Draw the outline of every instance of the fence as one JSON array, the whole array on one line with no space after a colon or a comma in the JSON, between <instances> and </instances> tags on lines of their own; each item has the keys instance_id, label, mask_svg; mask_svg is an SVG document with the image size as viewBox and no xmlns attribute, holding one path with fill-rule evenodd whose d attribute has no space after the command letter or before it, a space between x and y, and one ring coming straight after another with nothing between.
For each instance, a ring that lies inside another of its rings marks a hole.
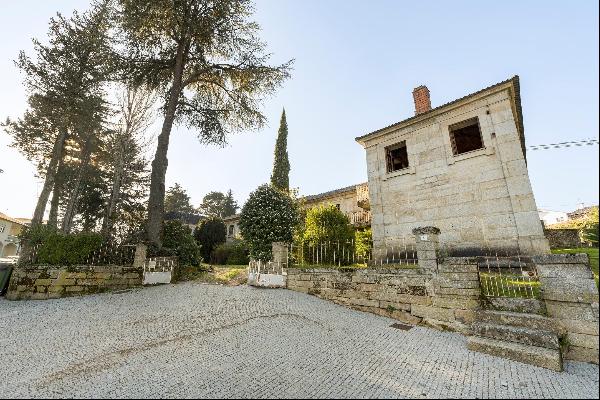
<instances>
[{"instance_id":1,"label":"fence","mask_svg":"<svg viewBox=\"0 0 600 400\"><path fill-rule=\"evenodd\" d=\"M350 240L342 241L332 241L295 243L289 246L289 266L349 266L353 265L391 267L395 265L414 265L418 263L414 237L404 237L389 241L387 245L374 248L372 242Z\"/></svg>"},{"instance_id":2,"label":"fence","mask_svg":"<svg viewBox=\"0 0 600 400\"><path fill-rule=\"evenodd\" d=\"M535 266L530 259L519 255L511 257L503 257L495 255L493 256L478 257L478 263L479 277L481 286L482 294L487 297L502 297L515 298L540 299L540 284Z\"/></svg>"}]
</instances>

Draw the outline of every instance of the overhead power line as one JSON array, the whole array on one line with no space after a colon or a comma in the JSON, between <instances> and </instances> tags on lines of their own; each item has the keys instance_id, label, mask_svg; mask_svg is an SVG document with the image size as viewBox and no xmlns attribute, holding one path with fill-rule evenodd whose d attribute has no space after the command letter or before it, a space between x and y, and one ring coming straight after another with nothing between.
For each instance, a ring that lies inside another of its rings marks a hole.
<instances>
[{"instance_id":1,"label":"overhead power line","mask_svg":"<svg viewBox=\"0 0 600 400\"><path fill-rule=\"evenodd\" d=\"M549 144L532 145L527 147L528 150L543 150L560 148L577 147L597 145L600 143L596 137L592 139L586 139L575 141L571 141Z\"/></svg>"}]
</instances>

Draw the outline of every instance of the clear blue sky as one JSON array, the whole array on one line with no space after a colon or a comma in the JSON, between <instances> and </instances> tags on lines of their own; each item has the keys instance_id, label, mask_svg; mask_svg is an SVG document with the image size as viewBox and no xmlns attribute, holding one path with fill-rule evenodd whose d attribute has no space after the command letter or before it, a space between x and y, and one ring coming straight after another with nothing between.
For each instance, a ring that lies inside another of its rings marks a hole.
<instances>
[{"instance_id":1,"label":"clear blue sky","mask_svg":"<svg viewBox=\"0 0 600 400\"><path fill-rule=\"evenodd\" d=\"M529 145L598 137L599 125L598 1L526 1L485 2L475 1L433 2L330 0L258 0L256 16L275 62L296 58L293 76L278 93L264 104L269 126L259 132L245 133L232 137L226 149L201 146L193 133L180 126L172 134L167 185L178 182L189 191L195 206L211 190L224 191L231 188L241 205L251 190L270 179L273 151L281 109L285 106L288 118L292 186L299 187L302 194L312 194L366 181L365 151L354 141L356 137L413 115L412 89L423 83L431 90L433 107L516 75L520 75L526 139ZM0 119L20 116L25 108L25 95L19 74L12 62L20 49L31 50L31 37L45 38L48 19L57 11L68 13L73 9L86 7L87 1L66 0L60 1L21 0L4 4L0 19ZM598 204L598 145L584 148L528 152L529 171L538 207L559 210L572 210L580 203ZM33 167L9 146L6 134L0 132L0 167L6 171L0 175L0 210L16 217L31 216L40 185L33 175Z\"/></svg>"}]
</instances>

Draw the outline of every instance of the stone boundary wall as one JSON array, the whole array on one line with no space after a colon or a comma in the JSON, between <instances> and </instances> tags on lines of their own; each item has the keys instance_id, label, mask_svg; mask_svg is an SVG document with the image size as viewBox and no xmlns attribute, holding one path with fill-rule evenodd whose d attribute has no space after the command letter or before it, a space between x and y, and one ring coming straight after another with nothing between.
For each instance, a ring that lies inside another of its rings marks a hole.
<instances>
[{"instance_id":1,"label":"stone boundary wall","mask_svg":"<svg viewBox=\"0 0 600 400\"><path fill-rule=\"evenodd\" d=\"M589 266L589 260L587 254L554 254L534 257L533 260L536 265L542 288L542 296L545 303L548 316L554 319L566 340L566 350L564 354L564 359L598 363L599 359L599 299L598 290Z\"/></svg>"},{"instance_id":2,"label":"stone boundary wall","mask_svg":"<svg viewBox=\"0 0 600 400\"><path fill-rule=\"evenodd\" d=\"M36 299L41 300L96 293L111 290L124 289L142 285L143 268L128 266L78 266L65 267L55 266L18 266L13 270L6 298L10 300Z\"/></svg>"},{"instance_id":3,"label":"stone boundary wall","mask_svg":"<svg viewBox=\"0 0 600 400\"><path fill-rule=\"evenodd\" d=\"M580 238L578 229L545 229L544 233L549 242L551 248L555 249L558 248L576 248L581 247L586 245L582 242Z\"/></svg>"},{"instance_id":4,"label":"stone boundary wall","mask_svg":"<svg viewBox=\"0 0 600 400\"><path fill-rule=\"evenodd\" d=\"M474 314L473 309L479 307L479 285L476 260L468 258L457 258L451 263L440 265L440 270L436 278L427 270L419 268L402 268L386 269L380 268L358 269L301 269L291 268L287 270L287 289L310 294L346 306L362 311L370 312L411 324L425 323L443 329L449 329L467 333Z\"/></svg>"}]
</instances>

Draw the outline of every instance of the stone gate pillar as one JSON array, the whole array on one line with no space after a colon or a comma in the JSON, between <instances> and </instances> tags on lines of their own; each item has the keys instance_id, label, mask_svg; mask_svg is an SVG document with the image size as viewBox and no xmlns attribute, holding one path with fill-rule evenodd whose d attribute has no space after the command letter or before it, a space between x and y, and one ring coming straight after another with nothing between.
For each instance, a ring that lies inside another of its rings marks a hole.
<instances>
[{"instance_id":1,"label":"stone gate pillar","mask_svg":"<svg viewBox=\"0 0 600 400\"><path fill-rule=\"evenodd\" d=\"M139 268L143 268L147 257L147 245L142 243L140 243L136 245L134 260L133 265L133 266Z\"/></svg>"},{"instance_id":2,"label":"stone gate pillar","mask_svg":"<svg viewBox=\"0 0 600 400\"><path fill-rule=\"evenodd\" d=\"M272 247L273 261L275 265L282 267L287 267L288 259L288 247L287 243L283 242L273 242Z\"/></svg>"},{"instance_id":3,"label":"stone gate pillar","mask_svg":"<svg viewBox=\"0 0 600 400\"><path fill-rule=\"evenodd\" d=\"M412 231L415 236L418 262L419 268L435 275L438 271L437 258L437 254L439 247L439 235L440 231L437 227L427 226L425 227L417 227Z\"/></svg>"}]
</instances>

